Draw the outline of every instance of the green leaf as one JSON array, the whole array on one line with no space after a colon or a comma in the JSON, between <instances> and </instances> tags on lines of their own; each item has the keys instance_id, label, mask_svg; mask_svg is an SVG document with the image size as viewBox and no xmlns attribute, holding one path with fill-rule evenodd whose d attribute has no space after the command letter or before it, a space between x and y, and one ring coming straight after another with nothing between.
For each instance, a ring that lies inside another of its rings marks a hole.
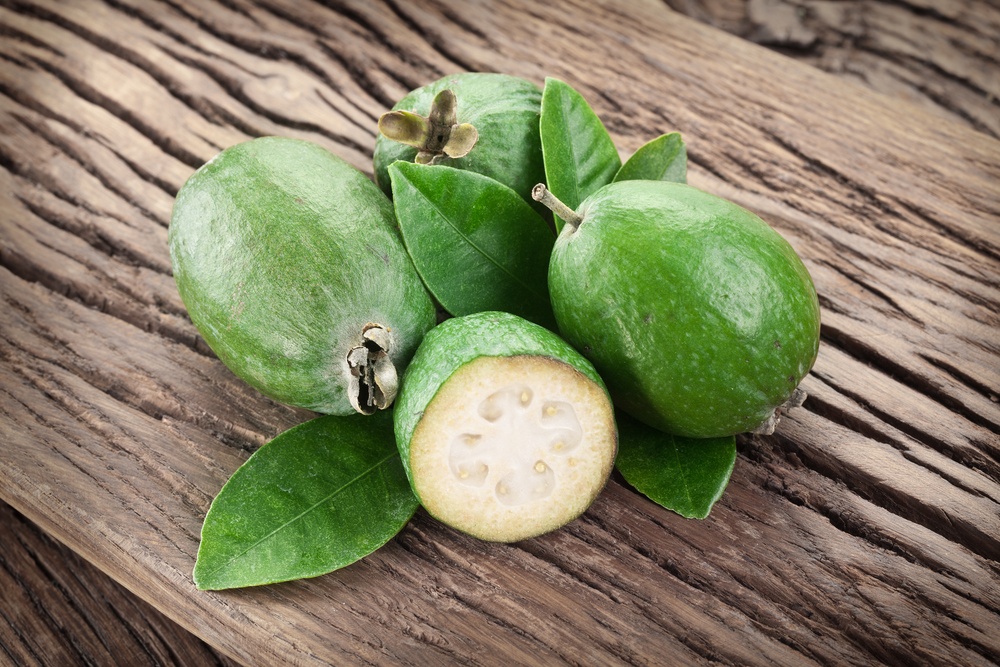
<instances>
[{"instance_id":1,"label":"green leaf","mask_svg":"<svg viewBox=\"0 0 1000 667\"><path fill-rule=\"evenodd\" d=\"M625 163L614 178L614 182L626 180L658 180L682 183L686 183L687 160L686 147L679 133L675 132L663 135L647 143L638 149Z\"/></svg>"},{"instance_id":2,"label":"green leaf","mask_svg":"<svg viewBox=\"0 0 1000 667\"><path fill-rule=\"evenodd\" d=\"M419 506L407 480L396 448L391 413L384 411L372 416L323 416L290 429L260 448L234 473L215 498L205 519L193 577L198 588L211 590L260 585L321 575L353 563L381 547L403 528Z\"/></svg>"},{"instance_id":3,"label":"green leaf","mask_svg":"<svg viewBox=\"0 0 1000 667\"><path fill-rule=\"evenodd\" d=\"M735 436L703 439L695 439L672 435L651 428L619 412L616 416L619 429L619 451L615 466L630 485L656 503L685 517L702 519L708 516L714 504L724 492L735 464L736 454Z\"/></svg>"},{"instance_id":4,"label":"green leaf","mask_svg":"<svg viewBox=\"0 0 1000 667\"><path fill-rule=\"evenodd\" d=\"M510 312L548 328L556 328L550 303L547 282L548 262L554 242L552 231L542 217L514 191L501 183L477 173L441 165L422 165L397 161L389 169L397 217L406 247L427 288L450 314L458 316L491 310Z\"/></svg>"},{"instance_id":5,"label":"green leaf","mask_svg":"<svg viewBox=\"0 0 1000 667\"><path fill-rule=\"evenodd\" d=\"M547 186L554 195L570 208L576 210L586 197L601 187L611 182L621 166L620 158L611 138L601 121L583 97L565 82L547 77L542 97L540 131Z\"/></svg>"}]
</instances>

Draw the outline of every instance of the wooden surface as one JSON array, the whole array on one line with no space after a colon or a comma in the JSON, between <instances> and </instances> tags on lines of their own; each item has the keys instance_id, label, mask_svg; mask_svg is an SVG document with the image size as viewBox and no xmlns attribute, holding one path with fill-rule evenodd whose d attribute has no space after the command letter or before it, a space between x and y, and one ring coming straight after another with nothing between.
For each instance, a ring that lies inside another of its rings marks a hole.
<instances>
[{"instance_id":1,"label":"wooden surface","mask_svg":"<svg viewBox=\"0 0 1000 667\"><path fill-rule=\"evenodd\" d=\"M656 2L465 3L411 2L328 7L294 2L0 3L0 358L1 498L134 593L225 654L250 664L663 664L997 664L1000 632L1000 143L980 128L877 93L676 15ZM317 140L369 173L376 117L409 89L456 70L498 70L528 77L561 76L588 96L626 155L655 134L679 129L689 145L692 184L731 198L762 214L794 244L815 277L824 310L823 347L806 385L811 398L769 437L743 437L732 484L708 521L688 521L659 509L615 479L587 515L557 533L511 546L487 545L450 531L421 514L388 546L355 566L317 579L245 591L198 593L189 580L201 521L212 497L250 451L308 414L274 404L242 385L207 350L187 319L169 274L166 232L173 195L191 172L223 147L255 135L282 134Z\"/></svg>"},{"instance_id":2,"label":"wooden surface","mask_svg":"<svg viewBox=\"0 0 1000 667\"><path fill-rule=\"evenodd\" d=\"M789 55L799 61L911 103L952 122L962 123L995 138L1000 136L1000 4L992 0L768 0L664 0L672 8L714 26Z\"/></svg>"},{"instance_id":3,"label":"wooden surface","mask_svg":"<svg viewBox=\"0 0 1000 667\"><path fill-rule=\"evenodd\" d=\"M0 504L0 627L0 664L48 667L78 665L188 665L234 667L238 664L219 654L146 603L138 599L86 561L42 532L6 504Z\"/></svg>"}]
</instances>

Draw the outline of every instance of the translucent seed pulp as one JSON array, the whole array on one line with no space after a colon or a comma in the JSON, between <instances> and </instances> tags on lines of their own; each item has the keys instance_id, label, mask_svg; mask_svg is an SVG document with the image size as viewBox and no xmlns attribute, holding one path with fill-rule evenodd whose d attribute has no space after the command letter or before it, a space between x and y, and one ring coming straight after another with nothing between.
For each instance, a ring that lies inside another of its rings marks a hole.
<instances>
[{"instance_id":1,"label":"translucent seed pulp","mask_svg":"<svg viewBox=\"0 0 1000 667\"><path fill-rule=\"evenodd\" d=\"M560 460L578 446L582 439L582 428L571 404L563 401L535 400L535 393L528 385L510 384L493 393L479 403L477 409L478 421L472 425L478 430L459 433L452 440L449 452L449 466L456 480L462 484L481 488L491 482L496 499L504 505L513 506L548 497L556 486L557 474L553 466L559 467ZM491 465L498 473L490 477Z\"/></svg>"}]
</instances>

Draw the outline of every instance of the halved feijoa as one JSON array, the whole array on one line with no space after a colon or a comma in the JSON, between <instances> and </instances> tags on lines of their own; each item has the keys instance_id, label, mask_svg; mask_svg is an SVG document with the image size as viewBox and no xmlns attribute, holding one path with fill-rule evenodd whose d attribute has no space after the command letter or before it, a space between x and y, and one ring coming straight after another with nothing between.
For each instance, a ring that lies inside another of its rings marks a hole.
<instances>
[{"instance_id":1,"label":"halved feijoa","mask_svg":"<svg viewBox=\"0 0 1000 667\"><path fill-rule=\"evenodd\" d=\"M434 306L406 252L397 229L391 202L364 174L317 144L286 138L267 136L230 147L195 172L177 194L168 235L175 280L193 323L215 353L236 375L275 400L329 414L370 413L391 404L397 390L398 376L423 336L435 323Z\"/></svg>"},{"instance_id":2,"label":"halved feijoa","mask_svg":"<svg viewBox=\"0 0 1000 667\"><path fill-rule=\"evenodd\" d=\"M593 366L553 332L505 312L484 312L445 321L427 335L406 372L394 415L396 437L405 469L416 494L429 513L446 524L484 540L512 542L557 529L583 513L602 490L612 470L617 447L617 433L611 401Z\"/></svg>"}]
</instances>

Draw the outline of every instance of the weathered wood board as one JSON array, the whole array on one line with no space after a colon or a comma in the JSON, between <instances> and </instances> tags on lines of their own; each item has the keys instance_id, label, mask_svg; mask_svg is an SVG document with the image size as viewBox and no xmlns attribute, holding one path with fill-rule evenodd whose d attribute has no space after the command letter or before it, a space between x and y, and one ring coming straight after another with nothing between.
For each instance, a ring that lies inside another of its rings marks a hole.
<instances>
[{"instance_id":1,"label":"weathered wood board","mask_svg":"<svg viewBox=\"0 0 1000 667\"><path fill-rule=\"evenodd\" d=\"M964 124L995 138L1000 136L1000 5L994 0L841 0L833 3L826 0L665 0L666 4L687 15L783 53L795 59L922 107L931 113Z\"/></svg>"},{"instance_id":2,"label":"weathered wood board","mask_svg":"<svg viewBox=\"0 0 1000 667\"><path fill-rule=\"evenodd\" d=\"M329 7L311 2L0 2L0 430L0 497L168 616L235 659L254 664L422 664L460 663L682 664L995 664L1000 647L1000 142L973 129L887 98L684 18L654 2L360 2ZM733 481L709 520L687 521L651 504L615 479L586 516L554 534L508 547L479 543L419 515L396 540L364 561L318 579L243 591L198 593L190 580L201 520L215 492L253 449L309 414L271 403L233 377L208 351L186 316L170 275L165 235L173 196L190 173L222 148L252 136L279 133L317 141L369 173L377 116L410 88L457 70L498 70L531 78L561 77L582 91L602 116L624 155L662 131L680 130L689 145L692 183L742 203L767 218L800 251L815 279L824 309L823 350L806 386L811 398L769 437L743 437Z\"/></svg>"},{"instance_id":3,"label":"weathered wood board","mask_svg":"<svg viewBox=\"0 0 1000 667\"><path fill-rule=\"evenodd\" d=\"M39 667L78 665L191 665L229 667L237 664L215 652L146 603L136 598L89 563L53 540L5 504L0 504L0 642L0 664Z\"/></svg>"}]
</instances>

